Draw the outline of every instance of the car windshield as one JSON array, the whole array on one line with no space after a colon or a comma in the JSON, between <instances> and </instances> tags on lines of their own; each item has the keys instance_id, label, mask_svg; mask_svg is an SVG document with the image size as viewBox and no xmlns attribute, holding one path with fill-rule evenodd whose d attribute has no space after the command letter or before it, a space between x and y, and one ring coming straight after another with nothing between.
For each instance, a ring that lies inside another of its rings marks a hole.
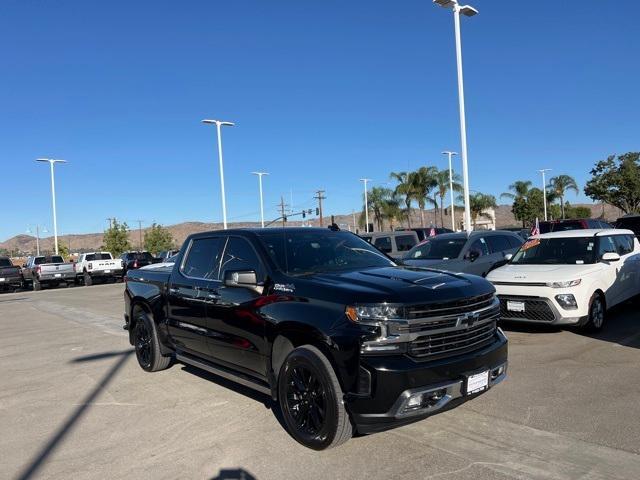
<instances>
[{"instance_id":1,"label":"car windshield","mask_svg":"<svg viewBox=\"0 0 640 480\"><path fill-rule=\"evenodd\" d=\"M511 260L511 264L590 264L595 263L595 239L592 237L568 237L566 238L533 238L524 243Z\"/></svg>"},{"instance_id":2,"label":"car windshield","mask_svg":"<svg viewBox=\"0 0 640 480\"><path fill-rule=\"evenodd\" d=\"M11 267L12 265L11 261L7 258L0 258L0 267Z\"/></svg>"},{"instance_id":3,"label":"car windshield","mask_svg":"<svg viewBox=\"0 0 640 480\"><path fill-rule=\"evenodd\" d=\"M60 256L51 256L47 257L36 257L33 264L37 265L51 263L64 263L64 259Z\"/></svg>"},{"instance_id":4,"label":"car windshield","mask_svg":"<svg viewBox=\"0 0 640 480\"><path fill-rule=\"evenodd\" d=\"M351 233L330 231L288 232L284 229L279 231L260 233L259 237L270 256L281 270L292 275L300 275L336 271L342 271L373 267L382 267L395 266L396 264L364 240Z\"/></svg>"},{"instance_id":5,"label":"car windshield","mask_svg":"<svg viewBox=\"0 0 640 480\"><path fill-rule=\"evenodd\" d=\"M153 256L148 252L139 252L135 253L131 253L130 256L131 259L134 260L153 261Z\"/></svg>"},{"instance_id":6,"label":"car windshield","mask_svg":"<svg viewBox=\"0 0 640 480\"><path fill-rule=\"evenodd\" d=\"M418 245L408 252L404 259L411 260L442 260L458 258L467 240L466 238L453 238L445 239L436 237Z\"/></svg>"}]
</instances>

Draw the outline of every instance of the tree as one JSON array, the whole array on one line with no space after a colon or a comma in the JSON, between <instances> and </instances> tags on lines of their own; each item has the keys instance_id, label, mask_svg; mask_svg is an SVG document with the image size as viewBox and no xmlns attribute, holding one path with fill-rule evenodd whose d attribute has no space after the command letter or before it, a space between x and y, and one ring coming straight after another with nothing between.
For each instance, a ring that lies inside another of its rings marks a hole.
<instances>
[{"instance_id":1,"label":"tree","mask_svg":"<svg viewBox=\"0 0 640 480\"><path fill-rule=\"evenodd\" d=\"M492 195L477 192L469 196L470 201L469 206L472 221L475 229L478 217L483 217L490 220L494 220L493 216L486 210L497 208L496 198ZM459 197L460 202L465 199Z\"/></svg>"},{"instance_id":2,"label":"tree","mask_svg":"<svg viewBox=\"0 0 640 480\"><path fill-rule=\"evenodd\" d=\"M156 223L153 223L150 228L145 232L144 239L144 246L145 250L156 254L161 251L169 250L173 248L175 244L174 240L169 230Z\"/></svg>"},{"instance_id":3,"label":"tree","mask_svg":"<svg viewBox=\"0 0 640 480\"><path fill-rule=\"evenodd\" d=\"M394 194L393 190L382 187L374 187L367 192L367 199L369 211L373 213L373 219L378 228L379 231L382 231L384 218L383 209L385 202L392 198Z\"/></svg>"},{"instance_id":4,"label":"tree","mask_svg":"<svg viewBox=\"0 0 640 480\"><path fill-rule=\"evenodd\" d=\"M454 173L451 179L452 181L450 185L450 173L449 169L437 171L435 176L436 186L436 191L440 199L440 208L441 226L444 227L444 198L449 191L451 185L453 187L453 191L458 193L462 191L461 179L459 175Z\"/></svg>"},{"instance_id":5,"label":"tree","mask_svg":"<svg viewBox=\"0 0 640 480\"><path fill-rule=\"evenodd\" d=\"M625 214L632 213L640 213L640 152L630 152L619 156L611 155L605 160L599 161L591 171L592 178L587 183L584 189L585 194L594 200L608 203L622 210Z\"/></svg>"},{"instance_id":6,"label":"tree","mask_svg":"<svg viewBox=\"0 0 640 480\"><path fill-rule=\"evenodd\" d=\"M552 177L549 181L549 185L547 188L560 200L561 214L563 220L565 217L565 205L564 198L568 190L572 190L577 194L579 190L576 182L574 178L565 174Z\"/></svg>"},{"instance_id":7,"label":"tree","mask_svg":"<svg viewBox=\"0 0 640 480\"><path fill-rule=\"evenodd\" d=\"M114 257L118 257L122 253L132 249L131 245L129 241L128 233L129 229L126 223L120 223L115 219L114 219L109 229L105 230L103 241L104 242L103 249L112 253Z\"/></svg>"},{"instance_id":8,"label":"tree","mask_svg":"<svg viewBox=\"0 0 640 480\"><path fill-rule=\"evenodd\" d=\"M394 230L395 222L397 221L401 223L403 215L399 200L395 197L387 199L382 203L382 212L383 218L388 221L390 230Z\"/></svg>"},{"instance_id":9,"label":"tree","mask_svg":"<svg viewBox=\"0 0 640 480\"><path fill-rule=\"evenodd\" d=\"M422 166L413 174L414 194L419 206L421 218L421 226L425 227L424 209L427 203L434 203L430 196L431 190L437 186L436 176L438 172L437 168L432 166L426 167Z\"/></svg>"},{"instance_id":10,"label":"tree","mask_svg":"<svg viewBox=\"0 0 640 480\"><path fill-rule=\"evenodd\" d=\"M58 254L64 258L68 258L70 254L70 251L67 245L60 243L58 247Z\"/></svg>"},{"instance_id":11,"label":"tree","mask_svg":"<svg viewBox=\"0 0 640 480\"><path fill-rule=\"evenodd\" d=\"M399 182L395 189L395 194L403 196L407 215L408 226L411 227L411 205L413 200L417 198L416 177L416 172L392 172L389 177Z\"/></svg>"},{"instance_id":12,"label":"tree","mask_svg":"<svg viewBox=\"0 0 640 480\"><path fill-rule=\"evenodd\" d=\"M512 191L501 194L501 198L509 198L513 200L512 212L517 220L521 221L524 229L527 221L530 217L530 210L527 199L530 190L532 185L532 181L517 181L507 187Z\"/></svg>"},{"instance_id":13,"label":"tree","mask_svg":"<svg viewBox=\"0 0 640 480\"><path fill-rule=\"evenodd\" d=\"M572 219L589 218L592 216L592 212L590 208L582 206L573 207L567 202L565 206L566 218Z\"/></svg>"}]
</instances>

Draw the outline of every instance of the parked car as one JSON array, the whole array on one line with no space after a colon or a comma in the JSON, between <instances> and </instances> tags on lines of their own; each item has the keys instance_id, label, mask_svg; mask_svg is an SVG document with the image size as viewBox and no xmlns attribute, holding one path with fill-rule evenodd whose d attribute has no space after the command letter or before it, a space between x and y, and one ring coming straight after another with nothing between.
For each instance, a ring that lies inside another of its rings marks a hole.
<instances>
[{"instance_id":1,"label":"parked car","mask_svg":"<svg viewBox=\"0 0 640 480\"><path fill-rule=\"evenodd\" d=\"M509 228L504 228L501 230L509 231L515 233L521 237L522 239L526 241L531 235L531 229L518 227L507 227Z\"/></svg>"},{"instance_id":2,"label":"parked car","mask_svg":"<svg viewBox=\"0 0 640 480\"><path fill-rule=\"evenodd\" d=\"M43 285L55 287L62 283L68 284L70 282L75 282L76 275L73 264L65 261L61 255L52 255L48 256L29 256L22 272L26 284L30 284L34 291L41 290Z\"/></svg>"},{"instance_id":3,"label":"parked car","mask_svg":"<svg viewBox=\"0 0 640 480\"><path fill-rule=\"evenodd\" d=\"M389 232L376 232L360 234L360 237L377 248L384 253L389 256L396 259L401 259L406 252L410 250L419 242L417 233L412 231L393 231Z\"/></svg>"},{"instance_id":4,"label":"parked car","mask_svg":"<svg viewBox=\"0 0 640 480\"><path fill-rule=\"evenodd\" d=\"M616 229L627 229L633 231L636 237L640 240L640 215L634 214L628 214L616 220Z\"/></svg>"},{"instance_id":5,"label":"parked car","mask_svg":"<svg viewBox=\"0 0 640 480\"><path fill-rule=\"evenodd\" d=\"M605 229L612 228L612 225L600 219L592 219L571 219L548 221L539 222L540 232L541 234L559 231L587 229Z\"/></svg>"},{"instance_id":6,"label":"parked car","mask_svg":"<svg viewBox=\"0 0 640 480\"><path fill-rule=\"evenodd\" d=\"M454 233L452 229L441 227L416 227L414 228L396 228L395 232L396 231L413 231L417 234L419 242L421 242L430 237L439 235L445 233Z\"/></svg>"},{"instance_id":7,"label":"parked car","mask_svg":"<svg viewBox=\"0 0 640 480\"><path fill-rule=\"evenodd\" d=\"M74 266L77 280L82 280L85 286L90 286L96 278L104 280L121 278L123 274L123 259L114 259L110 252L90 252L81 254Z\"/></svg>"},{"instance_id":8,"label":"parked car","mask_svg":"<svg viewBox=\"0 0 640 480\"><path fill-rule=\"evenodd\" d=\"M170 258L175 256L180 251L175 249L174 249L172 250L162 251L157 254L156 259L157 263L162 263L167 262Z\"/></svg>"},{"instance_id":9,"label":"parked car","mask_svg":"<svg viewBox=\"0 0 640 480\"><path fill-rule=\"evenodd\" d=\"M354 429L363 435L406 424L468 401L506 378L508 341L496 324L500 307L491 284L484 279L399 266L365 241L349 232L315 228L220 230L191 235L185 242L174 265L150 270L130 270L127 274L125 297L125 325L141 368L150 372L168 368L174 360L201 368L271 396L281 407L285 427L299 443L317 450L333 447L349 439Z\"/></svg>"},{"instance_id":10,"label":"parked car","mask_svg":"<svg viewBox=\"0 0 640 480\"><path fill-rule=\"evenodd\" d=\"M127 271L137 269L151 264L156 263L155 259L150 252L143 251L145 252L126 252L122 254L120 258L123 262L123 274L126 274Z\"/></svg>"},{"instance_id":11,"label":"parked car","mask_svg":"<svg viewBox=\"0 0 640 480\"><path fill-rule=\"evenodd\" d=\"M508 320L563 325L574 325L597 331L603 327L608 309L640 293L640 245L631 230L600 229L596 230L578 230L558 232L534 236L521 247L508 264L490 273L487 278L495 285L501 302L501 319Z\"/></svg>"},{"instance_id":12,"label":"parked car","mask_svg":"<svg viewBox=\"0 0 640 480\"><path fill-rule=\"evenodd\" d=\"M24 282L21 267L13 265L9 257L0 257L0 291L15 290L22 288Z\"/></svg>"},{"instance_id":13,"label":"parked car","mask_svg":"<svg viewBox=\"0 0 640 480\"><path fill-rule=\"evenodd\" d=\"M469 233L463 232L458 233L444 234L428 239L411 249L403 258L403 263L407 265L437 269L486 276L488 272L507 262L506 256L515 253L523 242L522 238L513 232L503 231L474 231Z\"/></svg>"}]
</instances>

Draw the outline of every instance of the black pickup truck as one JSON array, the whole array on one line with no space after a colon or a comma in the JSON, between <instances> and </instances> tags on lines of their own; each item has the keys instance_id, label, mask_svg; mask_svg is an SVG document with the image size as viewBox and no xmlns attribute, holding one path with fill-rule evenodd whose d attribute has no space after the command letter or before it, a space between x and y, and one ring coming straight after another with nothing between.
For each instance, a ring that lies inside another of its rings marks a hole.
<instances>
[{"instance_id":1,"label":"black pickup truck","mask_svg":"<svg viewBox=\"0 0 640 480\"><path fill-rule=\"evenodd\" d=\"M0 291L11 290L16 290L22 288L24 283L23 275L19 266L14 266L9 257L0 257Z\"/></svg>"},{"instance_id":2,"label":"black pickup truck","mask_svg":"<svg viewBox=\"0 0 640 480\"><path fill-rule=\"evenodd\" d=\"M270 395L280 406L289 435L307 447L319 450L335 446L349 439L354 431L366 434L405 424L453 407L489 389L507 376L507 338L497 326L499 307L492 285L480 277L398 265L365 241L348 232L309 228L275 228L219 231L191 235L185 242L174 265L150 270L130 270L126 277L124 324L140 365L146 371L162 370L175 361L190 364Z\"/></svg>"}]
</instances>

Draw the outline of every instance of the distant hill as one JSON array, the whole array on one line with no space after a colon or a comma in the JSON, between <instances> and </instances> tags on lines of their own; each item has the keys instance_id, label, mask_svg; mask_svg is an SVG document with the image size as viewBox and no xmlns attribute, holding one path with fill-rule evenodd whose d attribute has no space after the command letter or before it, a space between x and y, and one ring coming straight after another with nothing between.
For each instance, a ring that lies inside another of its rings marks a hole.
<instances>
[{"instance_id":1,"label":"distant hill","mask_svg":"<svg viewBox=\"0 0 640 480\"><path fill-rule=\"evenodd\" d=\"M59 236L59 243L70 246L70 252L98 250L103 244L103 233L90 233L88 234L74 234ZM222 229L222 223L186 222L165 227L170 231L178 246L180 246L188 235L199 232ZM0 243L0 248L16 253L28 254L36 251L36 237L22 234L11 238ZM512 214L510 205L500 205L496 210L496 223L498 228L519 225ZM619 217L621 212L616 208L606 204L604 217L612 221ZM340 225L347 225L353 229L353 214L335 216L336 223ZM40 247L42 252L53 251L53 237L40 238ZM590 204L577 204L573 206L583 206L591 208L593 218L602 216L602 206ZM259 222L245 222L241 223L230 223L228 227L233 228L259 227ZM138 229L132 229L129 234L131 244L137 249L139 241L139 233ZM434 210L429 210L424 212L427 225L433 224L434 218ZM420 226L420 215L417 209L412 214L412 225ZM301 225L299 217L286 223L290 226L297 226ZM446 228L450 226L450 217L445 215L444 220ZM310 223L315 226L319 226L319 219L313 218ZM325 219L325 226L331 221L328 215ZM356 223L360 213L356 212ZM142 229L143 237L146 229ZM440 223L438 214L438 224Z\"/></svg>"}]
</instances>

